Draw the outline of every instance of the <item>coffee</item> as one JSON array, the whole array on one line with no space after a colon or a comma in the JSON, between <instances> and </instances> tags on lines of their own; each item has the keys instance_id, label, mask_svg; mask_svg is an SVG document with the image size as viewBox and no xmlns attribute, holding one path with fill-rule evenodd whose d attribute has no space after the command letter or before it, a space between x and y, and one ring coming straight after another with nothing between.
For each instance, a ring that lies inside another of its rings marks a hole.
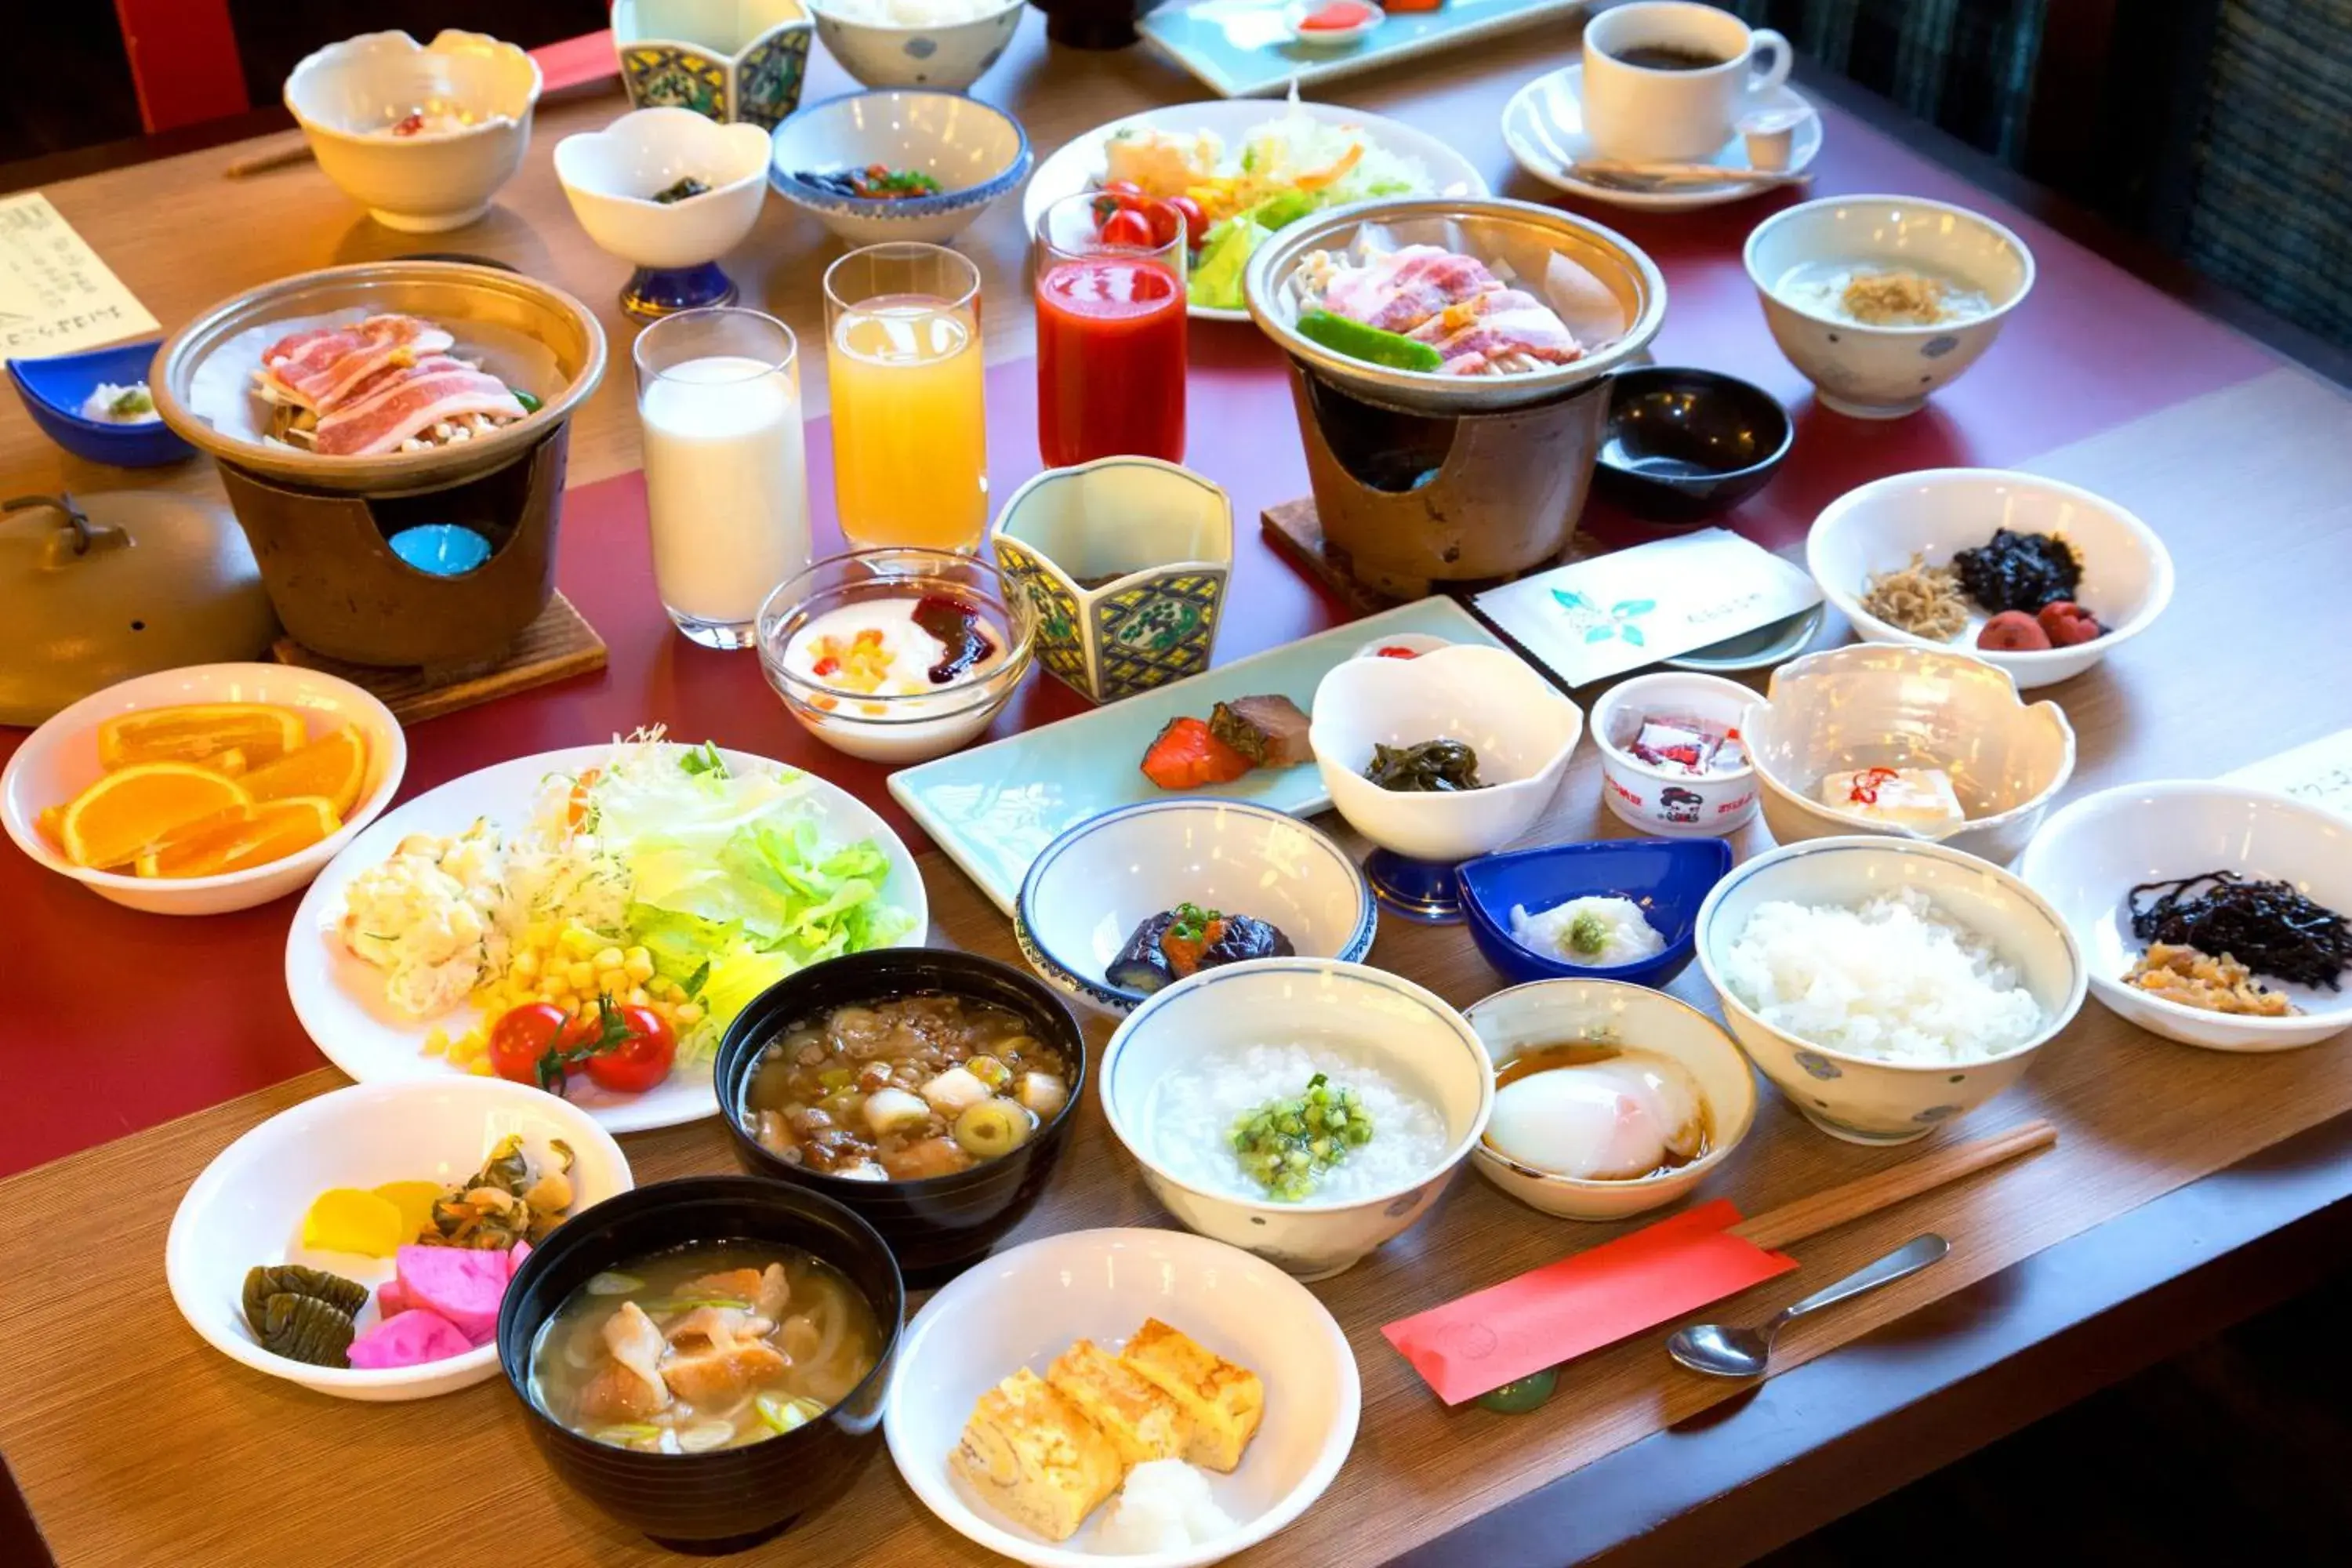
<instances>
[{"instance_id":1,"label":"coffee","mask_svg":"<svg viewBox=\"0 0 2352 1568\"><path fill-rule=\"evenodd\" d=\"M1685 71L1709 69L1728 63L1728 58L1674 45L1638 45L1611 50L1613 58L1624 64L1646 69L1667 71Z\"/></svg>"}]
</instances>

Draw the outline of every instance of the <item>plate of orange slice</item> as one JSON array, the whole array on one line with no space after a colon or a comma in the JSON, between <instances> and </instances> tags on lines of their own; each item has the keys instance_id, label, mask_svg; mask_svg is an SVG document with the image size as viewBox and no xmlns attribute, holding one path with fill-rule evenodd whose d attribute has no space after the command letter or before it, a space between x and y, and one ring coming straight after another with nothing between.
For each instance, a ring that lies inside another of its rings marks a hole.
<instances>
[{"instance_id":1,"label":"plate of orange slice","mask_svg":"<svg viewBox=\"0 0 2352 1568\"><path fill-rule=\"evenodd\" d=\"M120 904L160 913L205 914L254 907L299 889L391 801L405 769L406 747L396 719L373 696L349 682L320 672L268 664L219 664L162 672L119 683L63 710L32 733L0 773L0 824L26 855Z\"/></svg>"}]
</instances>

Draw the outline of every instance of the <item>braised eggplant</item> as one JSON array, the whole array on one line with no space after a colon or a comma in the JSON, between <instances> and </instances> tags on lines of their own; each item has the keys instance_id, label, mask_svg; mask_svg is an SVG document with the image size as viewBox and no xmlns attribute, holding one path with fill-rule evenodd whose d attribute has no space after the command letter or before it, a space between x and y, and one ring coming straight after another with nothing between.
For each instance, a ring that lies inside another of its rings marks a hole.
<instances>
[{"instance_id":1,"label":"braised eggplant","mask_svg":"<svg viewBox=\"0 0 2352 1568\"><path fill-rule=\"evenodd\" d=\"M1274 924L1244 914L1226 914L1189 903L1151 915L1139 923L1105 973L1111 985L1148 995L1202 969L1258 958L1294 955L1296 949L1288 937Z\"/></svg>"}]
</instances>

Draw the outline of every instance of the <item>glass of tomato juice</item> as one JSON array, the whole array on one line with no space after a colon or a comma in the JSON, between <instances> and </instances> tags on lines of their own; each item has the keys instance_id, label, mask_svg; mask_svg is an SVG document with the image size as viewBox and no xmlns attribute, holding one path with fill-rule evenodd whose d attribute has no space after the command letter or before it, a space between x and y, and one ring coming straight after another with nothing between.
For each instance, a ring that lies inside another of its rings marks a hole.
<instances>
[{"instance_id":1,"label":"glass of tomato juice","mask_svg":"<svg viewBox=\"0 0 2352 1568\"><path fill-rule=\"evenodd\" d=\"M1095 192L1061 198L1042 213L1037 229L1036 279L1039 440L1042 457L1049 467L1066 467L1115 455L1139 455L1181 463L1185 450L1186 310L1185 268L1188 240L1181 215L1164 204Z\"/></svg>"}]
</instances>

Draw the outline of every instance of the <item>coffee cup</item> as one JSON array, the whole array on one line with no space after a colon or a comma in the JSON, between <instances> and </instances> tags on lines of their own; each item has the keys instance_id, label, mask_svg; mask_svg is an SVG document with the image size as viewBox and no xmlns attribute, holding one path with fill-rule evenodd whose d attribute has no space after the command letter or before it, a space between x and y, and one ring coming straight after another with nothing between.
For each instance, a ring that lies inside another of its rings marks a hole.
<instances>
[{"instance_id":1,"label":"coffee cup","mask_svg":"<svg viewBox=\"0 0 2352 1568\"><path fill-rule=\"evenodd\" d=\"M1721 150L1752 100L1780 86L1793 63L1790 45L1778 31L1750 27L1727 11L1683 0L1636 0L1597 14L1583 29L1581 93L1585 129L1596 153L1611 159L1667 162L1711 159Z\"/></svg>"}]
</instances>

